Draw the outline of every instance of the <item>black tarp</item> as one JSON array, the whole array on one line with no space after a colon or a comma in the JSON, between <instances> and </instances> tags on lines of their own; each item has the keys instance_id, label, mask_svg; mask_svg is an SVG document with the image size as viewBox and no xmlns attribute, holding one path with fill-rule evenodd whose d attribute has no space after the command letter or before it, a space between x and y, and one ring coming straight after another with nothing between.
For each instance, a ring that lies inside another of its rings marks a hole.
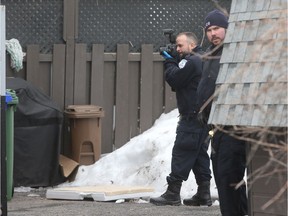
<instances>
[{"instance_id":1,"label":"black tarp","mask_svg":"<svg viewBox=\"0 0 288 216\"><path fill-rule=\"evenodd\" d=\"M40 187L52 186L63 182L63 177L60 171L59 160L61 141L61 135L63 119L63 113L55 102L30 83L20 78L7 78L6 83L7 89L15 89L19 102L14 113L14 172L13 181L15 187L21 186Z\"/></svg>"}]
</instances>

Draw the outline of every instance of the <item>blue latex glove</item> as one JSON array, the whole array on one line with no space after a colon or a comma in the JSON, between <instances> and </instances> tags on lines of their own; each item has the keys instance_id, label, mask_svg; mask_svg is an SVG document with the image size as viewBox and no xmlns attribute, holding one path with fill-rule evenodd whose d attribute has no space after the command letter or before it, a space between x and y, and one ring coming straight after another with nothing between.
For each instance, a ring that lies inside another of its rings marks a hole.
<instances>
[{"instance_id":1,"label":"blue latex glove","mask_svg":"<svg viewBox=\"0 0 288 216\"><path fill-rule=\"evenodd\" d=\"M162 54L161 55L166 59L172 59L173 57L165 51L164 51L160 53Z\"/></svg>"}]
</instances>

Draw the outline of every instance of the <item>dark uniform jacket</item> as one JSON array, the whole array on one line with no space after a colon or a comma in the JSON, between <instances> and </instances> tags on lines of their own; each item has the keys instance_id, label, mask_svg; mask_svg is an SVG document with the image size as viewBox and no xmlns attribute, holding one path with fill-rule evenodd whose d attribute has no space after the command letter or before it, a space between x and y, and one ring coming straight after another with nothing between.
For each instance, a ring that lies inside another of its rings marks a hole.
<instances>
[{"instance_id":1,"label":"dark uniform jacket","mask_svg":"<svg viewBox=\"0 0 288 216\"><path fill-rule=\"evenodd\" d=\"M179 112L182 116L189 115L194 115L198 112L197 97L197 88L201 77L202 71L202 62L201 58L197 55L193 54L189 54L183 59L179 63L174 59L169 59L165 60L164 64L165 72L165 80L176 93L177 104ZM202 48L198 46L193 49L193 53L203 54L201 49Z\"/></svg>"},{"instance_id":2,"label":"dark uniform jacket","mask_svg":"<svg viewBox=\"0 0 288 216\"><path fill-rule=\"evenodd\" d=\"M216 84L216 80L219 72L220 66L220 58L222 53L223 47L223 45L218 48L210 55L205 59L204 59L202 76L199 84L197 92L198 96L198 103L200 108L204 105L207 100L214 94ZM212 99L202 112L202 119L208 120L211 108L212 103ZM215 47L216 46L212 46L208 48L208 52L211 52ZM211 58L208 57L210 56Z\"/></svg>"}]
</instances>

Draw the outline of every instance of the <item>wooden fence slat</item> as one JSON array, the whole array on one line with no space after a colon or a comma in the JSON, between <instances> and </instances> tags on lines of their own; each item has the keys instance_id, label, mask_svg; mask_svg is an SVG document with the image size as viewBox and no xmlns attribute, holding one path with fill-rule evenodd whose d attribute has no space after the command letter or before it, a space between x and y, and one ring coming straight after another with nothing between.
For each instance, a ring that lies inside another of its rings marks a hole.
<instances>
[{"instance_id":1,"label":"wooden fence slat","mask_svg":"<svg viewBox=\"0 0 288 216\"><path fill-rule=\"evenodd\" d=\"M27 70L26 77L27 81L40 88L38 81L39 77L39 72L40 68L39 63L40 65L39 58L39 45L28 45L27 48Z\"/></svg>"},{"instance_id":2,"label":"wooden fence slat","mask_svg":"<svg viewBox=\"0 0 288 216\"><path fill-rule=\"evenodd\" d=\"M87 45L85 44L76 44L75 49L75 70L74 89L74 104L87 104L87 93L86 95L88 85L87 84L87 80L86 61L86 49Z\"/></svg>"},{"instance_id":3,"label":"wooden fence slat","mask_svg":"<svg viewBox=\"0 0 288 216\"><path fill-rule=\"evenodd\" d=\"M65 106L67 105L74 104L74 61L75 41L76 36L75 33L76 29L75 31L76 26L75 21L76 13L76 4L78 4L78 1L73 0L63 0L64 7L63 22L63 38L66 42L66 49L65 80Z\"/></svg>"},{"instance_id":4,"label":"wooden fence slat","mask_svg":"<svg viewBox=\"0 0 288 216\"><path fill-rule=\"evenodd\" d=\"M53 60L52 69L52 83L51 96L56 103L63 109L65 108L64 105L65 90L64 86L65 80L65 45L63 44L55 44L53 47L53 57L52 62Z\"/></svg>"},{"instance_id":5,"label":"wooden fence slat","mask_svg":"<svg viewBox=\"0 0 288 216\"><path fill-rule=\"evenodd\" d=\"M103 107L103 91L104 71L104 44L93 44L92 49L91 78L91 90L90 103L96 105Z\"/></svg>"},{"instance_id":6,"label":"wooden fence slat","mask_svg":"<svg viewBox=\"0 0 288 216\"><path fill-rule=\"evenodd\" d=\"M153 109L153 45L142 45L141 58L141 81L140 83L141 87L140 96L140 131L144 131L151 127L153 123L153 115L152 117Z\"/></svg>"},{"instance_id":7,"label":"wooden fence slat","mask_svg":"<svg viewBox=\"0 0 288 216\"><path fill-rule=\"evenodd\" d=\"M163 61L158 61L160 62L153 62L153 106L153 111L152 115L154 124L155 120L159 118L159 116L163 113L164 109L164 96L165 82L163 70Z\"/></svg>"},{"instance_id":8,"label":"wooden fence slat","mask_svg":"<svg viewBox=\"0 0 288 216\"><path fill-rule=\"evenodd\" d=\"M116 105L115 120L115 147L116 149L120 147L126 143L129 139L130 135L129 122L129 111L128 107L129 103L129 87L127 81L129 80L128 61L128 44L117 44L117 61L116 66L117 64L116 73L116 102L115 107Z\"/></svg>"},{"instance_id":9,"label":"wooden fence slat","mask_svg":"<svg viewBox=\"0 0 288 216\"><path fill-rule=\"evenodd\" d=\"M129 122L130 130L129 139L139 134L140 129L139 126L139 105L140 101L139 98L140 92L139 94L140 88L140 67L140 63L138 62L129 62L129 78L128 82L129 90L129 103L128 107L129 111Z\"/></svg>"},{"instance_id":10,"label":"wooden fence slat","mask_svg":"<svg viewBox=\"0 0 288 216\"><path fill-rule=\"evenodd\" d=\"M114 149L114 130L115 124L114 126L115 121L114 117L115 111L115 82L116 76L115 69L116 71L116 66L115 62L105 62L104 69L105 73L104 74L104 82L103 86L106 86L103 90L103 106L105 114L105 115L102 122L102 153L109 153L113 151Z\"/></svg>"}]
</instances>

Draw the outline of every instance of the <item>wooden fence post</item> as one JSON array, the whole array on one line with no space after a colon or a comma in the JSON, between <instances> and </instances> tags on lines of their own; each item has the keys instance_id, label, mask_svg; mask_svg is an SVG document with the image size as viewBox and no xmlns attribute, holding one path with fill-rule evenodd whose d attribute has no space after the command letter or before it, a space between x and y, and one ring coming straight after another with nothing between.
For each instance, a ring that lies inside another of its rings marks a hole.
<instances>
[{"instance_id":1,"label":"wooden fence post","mask_svg":"<svg viewBox=\"0 0 288 216\"><path fill-rule=\"evenodd\" d=\"M153 45L142 45L141 54L141 79L140 83L141 87L140 94L140 132L144 131L151 127L153 123L153 69Z\"/></svg>"},{"instance_id":2,"label":"wooden fence post","mask_svg":"<svg viewBox=\"0 0 288 216\"><path fill-rule=\"evenodd\" d=\"M88 94L86 93L87 91L87 87L86 89L87 83L86 58L86 44L76 44L75 51L75 65L74 90L74 103L77 104L87 104L87 100L86 99Z\"/></svg>"},{"instance_id":3,"label":"wooden fence post","mask_svg":"<svg viewBox=\"0 0 288 216\"><path fill-rule=\"evenodd\" d=\"M115 121L115 147L116 149L120 147L127 142L130 138L129 115L129 86L126 84L129 79L128 54L128 44L117 44L117 61L116 66L117 64L116 73L116 88Z\"/></svg>"},{"instance_id":4,"label":"wooden fence post","mask_svg":"<svg viewBox=\"0 0 288 216\"><path fill-rule=\"evenodd\" d=\"M104 107L103 100L103 92L104 82L103 84L104 76L104 44L93 44L92 51L92 57L91 76L91 92L90 103L96 105Z\"/></svg>"},{"instance_id":5,"label":"wooden fence post","mask_svg":"<svg viewBox=\"0 0 288 216\"><path fill-rule=\"evenodd\" d=\"M64 109L65 93L65 89L64 85L65 81L65 45L63 44L55 44L53 48L53 55L52 59L53 63L52 68L52 83L51 96L56 102L60 107L62 109Z\"/></svg>"},{"instance_id":6,"label":"wooden fence post","mask_svg":"<svg viewBox=\"0 0 288 216\"><path fill-rule=\"evenodd\" d=\"M39 53L39 45L28 45L27 48L27 71L26 78L29 82L38 87L39 87L39 81L38 83L39 76L39 72L40 68L39 64L40 60Z\"/></svg>"},{"instance_id":7,"label":"wooden fence post","mask_svg":"<svg viewBox=\"0 0 288 216\"><path fill-rule=\"evenodd\" d=\"M66 67L65 74L65 106L70 104L74 104L74 73L75 67L74 63L75 57L74 55L75 51L75 39L77 38L78 28L78 7L79 1L77 0L65 0L63 1L64 5L64 12L63 19L64 17L63 28L63 38L66 43L66 60L65 69Z\"/></svg>"}]
</instances>

